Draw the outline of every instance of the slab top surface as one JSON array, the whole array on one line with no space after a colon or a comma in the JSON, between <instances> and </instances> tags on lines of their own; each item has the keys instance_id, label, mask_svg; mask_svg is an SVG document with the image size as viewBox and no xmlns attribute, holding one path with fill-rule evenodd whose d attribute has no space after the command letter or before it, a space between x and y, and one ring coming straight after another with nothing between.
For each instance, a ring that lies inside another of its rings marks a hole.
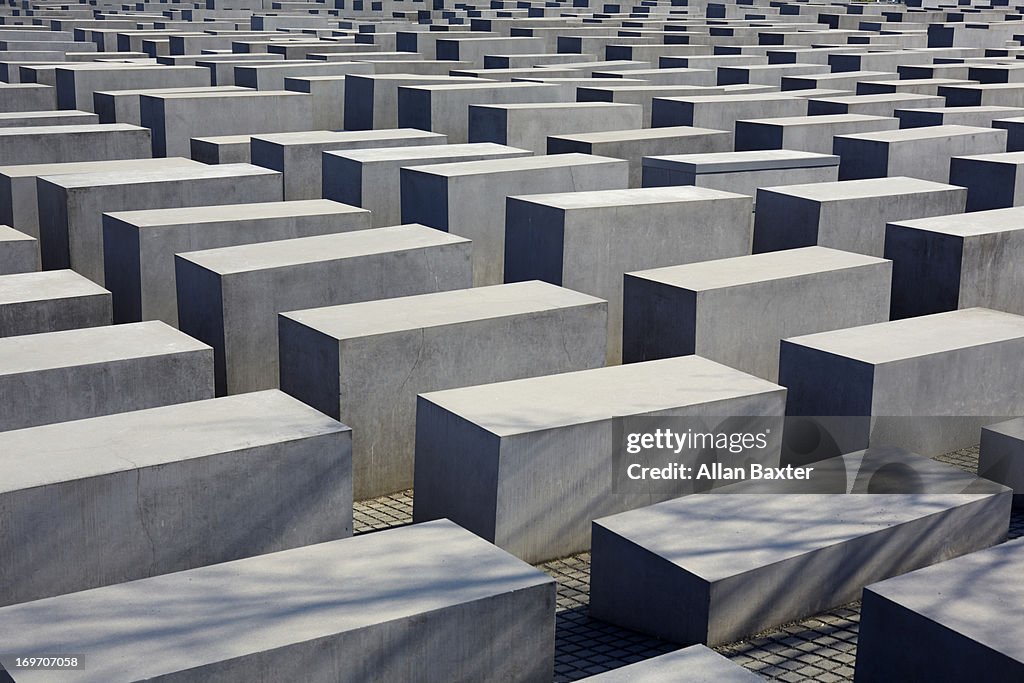
<instances>
[{"instance_id":1,"label":"slab top surface","mask_svg":"<svg viewBox=\"0 0 1024 683\"><path fill-rule=\"evenodd\" d=\"M514 198L533 203L568 210L576 209L627 208L636 206L731 199L749 199L749 196L715 189L692 186L668 186L664 187L638 188L524 195Z\"/></svg>"},{"instance_id":2,"label":"slab top surface","mask_svg":"<svg viewBox=\"0 0 1024 683\"><path fill-rule=\"evenodd\" d=\"M308 216L367 213L366 209L324 199L270 202L192 207L181 207L114 212L107 213L112 217L140 228L227 222Z\"/></svg>"},{"instance_id":3,"label":"slab top surface","mask_svg":"<svg viewBox=\"0 0 1024 683\"><path fill-rule=\"evenodd\" d=\"M967 237L1024 230L1024 207L1012 207L1008 208L902 221L894 222L895 225L905 226L920 230L962 237Z\"/></svg>"},{"instance_id":4,"label":"slab top surface","mask_svg":"<svg viewBox=\"0 0 1024 683\"><path fill-rule=\"evenodd\" d=\"M801 184L760 188L767 191L824 202L868 198L879 198L920 193L930 193L963 189L958 186L903 176ZM967 214L959 214L957 218L963 219Z\"/></svg>"},{"instance_id":5,"label":"slab top surface","mask_svg":"<svg viewBox=\"0 0 1024 683\"><path fill-rule=\"evenodd\" d=\"M568 168L593 165L610 164L627 164L624 160L601 156L575 153L500 159L490 159L423 166L411 166L406 168L414 171L448 177L471 176L486 176L494 174L537 171L552 168Z\"/></svg>"},{"instance_id":6,"label":"slab top surface","mask_svg":"<svg viewBox=\"0 0 1024 683\"><path fill-rule=\"evenodd\" d=\"M8 275L0 275L0 305L77 297L110 295L107 290L85 277L72 270L50 270L52 271L31 272Z\"/></svg>"},{"instance_id":7,"label":"slab top surface","mask_svg":"<svg viewBox=\"0 0 1024 683\"><path fill-rule=\"evenodd\" d=\"M130 173L112 169L94 172L58 174L37 176L42 180L66 189L90 188L106 186L133 185L162 182L200 181L221 178L237 178L259 176L281 176L279 172L253 165L242 163L234 164L207 165L203 164L168 167L148 167L136 170Z\"/></svg>"}]
</instances>

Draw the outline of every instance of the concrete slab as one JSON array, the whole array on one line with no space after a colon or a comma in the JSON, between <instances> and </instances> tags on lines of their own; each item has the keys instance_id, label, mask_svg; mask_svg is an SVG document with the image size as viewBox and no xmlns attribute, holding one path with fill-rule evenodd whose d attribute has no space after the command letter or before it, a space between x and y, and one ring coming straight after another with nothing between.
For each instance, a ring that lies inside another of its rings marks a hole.
<instances>
[{"instance_id":1,"label":"concrete slab","mask_svg":"<svg viewBox=\"0 0 1024 683\"><path fill-rule=\"evenodd\" d=\"M667 683L682 677L693 683L754 683L763 679L703 645L693 645L674 652L631 664L600 674L580 679L592 683Z\"/></svg>"},{"instance_id":2,"label":"concrete slab","mask_svg":"<svg viewBox=\"0 0 1024 683\"><path fill-rule=\"evenodd\" d=\"M529 150L537 154L548 153L548 135L597 132L634 129L643 126L643 111L641 105L598 102L578 102L572 103L509 104L493 105L469 105L469 142L491 142Z\"/></svg>"},{"instance_id":3,"label":"concrete slab","mask_svg":"<svg viewBox=\"0 0 1024 683\"><path fill-rule=\"evenodd\" d=\"M96 663L82 671L16 671L18 683L60 680L70 683L101 680L134 680L179 674L241 682L266 674L282 680L442 680L467 683L492 675L511 682L540 681L553 675L555 581L449 522L441 521L279 552L0 609L0 635L12 650L35 652L45 644L62 652L89 652ZM514 635L516 648L492 648L494 641ZM53 610L59 610L64 618L53 620Z\"/></svg>"},{"instance_id":4,"label":"concrete slab","mask_svg":"<svg viewBox=\"0 0 1024 683\"><path fill-rule=\"evenodd\" d=\"M977 444L980 427L1024 412L1024 401L1019 393L1018 357L1024 342L1024 317L979 307L960 310L797 337L782 340L779 382L789 388L787 414L793 416L858 416L871 419L851 420L849 440L856 447L891 445L929 456Z\"/></svg>"},{"instance_id":5,"label":"concrete slab","mask_svg":"<svg viewBox=\"0 0 1024 683\"><path fill-rule=\"evenodd\" d=\"M963 213L968 192L962 187L901 176L759 188L757 198L761 210L755 215L753 253L818 245L874 256L882 256L884 252L886 224L907 219Z\"/></svg>"},{"instance_id":6,"label":"concrete slab","mask_svg":"<svg viewBox=\"0 0 1024 683\"><path fill-rule=\"evenodd\" d=\"M612 494L613 417L636 415L692 416L714 414L781 416L784 388L696 356L690 356L422 394L418 404L414 520L446 517L529 562L538 562L583 551L590 547L590 521L607 514L640 507L660 499L656 493ZM779 454L777 441L759 456L772 460Z\"/></svg>"},{"instance_id":7,"label":"concrete slab","mask_svg":"<svg viewBox=\"0 0 1024 683\"><path fill-rule=\"evenodd\" d=\"M103 240L105 283L112 293L114 301L114 321L118 323L145 320L160 320L177 327L178 315L175 284L174 257L177 253L366 229L371 227L369 211L327 200L292 201L113 212L103 215Z\"/></svg>"},{"instance_id":8,"label":"concrete slab","mask_svg":"<svg viewBox=\"0 0 1024 683\"><path fill-rule=\"evenodd\" d=\"M0 225L0 275L5 275L37 271L40 266L40 261L38 240L28 234L16 230L6 225Z\"/></svg>"},{"instance_id":9,"label":"concrete slab","mask_svg":"<svg viewBox=\"0 0 1024 683\"><path fill-rule=\"evenodd\" d=\"M113 170L98 172L38 176L37 187L43 267L47 269L70 267L101 285L104 281L102 230L102 213L145 208L152 209L194 205L237 204L281 198L281 174L271 170L246 164L209 166L198 165L139 171L130 175Z\"/></svg>"},{"instance_id":10,"label":"concrete slab","mask_svg":"<svg viewBox=\"0 0 1024 683\"><path fill-rule=\"evenodd\" d=\"M32 126L9 128L0 128L0 159L4 165L58 163L120 159L146 158L151 156L150 145L150 131L145 128L124 124L87 124L81 125Z\"/></svg>"},{"instance_id":11,"label":"concrete slab","mask_svg":"<svg viewBox=\"0 0 1024 683\"><path fill-rule=\"evenodd\" d=\"M329 151L322 153L323 182L322 193L325 198L369 209L373 227L382 227L401 223L401 191L400 172L403 167L491 159L517 158L533 155L530 151L492 143L473 143L474 144L432 145L427 144L395 147L376 147L338 151Z\"/></svg>"},{"instance_id":12,"label":"concrete slab","mask_svg":"<svg viewBox=\"0 0 1024 683\"><path fill-rule=\"evenodd\" d=\"M512 159L487 160L402 168L401 175L402 221L417 222L473 240L473 286L504 283L506 197L535 193L622 189L628 185L628 163L622 160L579 154L564 154Z\"/></svg>"},{"instance_id":13,"label":"concrete slab","mask_svg":"<svg viewBox=\"0 0 1024 683\"><path fill-rule=\"evenodd\" d=\"M404 225L391 227L252 244L178 254L175 259L179 325L181 330L209 343L216 353L218 395L273 388L278 386L277 314L286 311L465 288L471 284L470 241L420 225Z\"/></svg>"},{"instance_id":14,"label":"concrete slab","mask_svg":"<svg viewBox=\"0 0 1024 683\"><path fill-rule=\"evenodd\" d=\"M892 264L887 260L815 246L762 254L714 260L626 273L623 294L623 361L633 362L695 354L771 381L778 381L780 340L793 336L887 321Z\"/></svg>"},{"instance_id":15,"label":"concrete slab","mask_svg":"<svg viewBox=\"0 0 1024 683\"><path fill-rule=\"evenodd\" d=\"M1021 260L1024 255L1024 207L1002 209L889 223L886 229L885 257L893 260L892 318L896 319L980 306L1024 315L1024 300L1020 295L1024 282Z\"/></svg>"},{"instance_id":16,"label":"concrete slab","mask_svg":"<svg viewBox=\"0 0 1024 683\"><path fill-rule=\"evenodd\" d=\"M279 171L284 175L284 200L320 199L323 184L321 158L322 152L373 147L396 147L444 144L447 138L440 134L407 128L397 129L361 131L311 131L252 136L251 153L252 163Z\"/></svg>"},{"instance_id":17,"label":"concrete slab","mask_svg":"<svg viewBox=\"0 0 1024 683\"><path fill-rule=\"evenodd\" d=\"M1024 507L1024 417L982 427L978 472L980 476L1013 489L1015 507Z\"/></svg>"},{"instance_id":18,"label":"concrete slab","mask_svg":"<svg viewBox=\"0 0 1024 683\"><path fill-rule=\"evenodd\" d=\"M413 483L417 393L600 367L604 365L607 302L539 281L443 292L284 313L278 318L281 389L354 428L353 450L356 498L360 500L410 488Z\"/></svg>"},{"instance_id":19,"label":"concrete slab","mask_svg":"<svg viewBox=\"0 0 1024 683\"><path fill-rule=\"evenodd\" d=\"M1024 601L1024 592L1018 579L1021 563L1024 559L1024 542L1020 539L868 586L864 591L858 643L856 681L879 681L910 675L919 675L935 681L954 681L981 671L994 680L1014 680L1024 675L1024 637L1014 607Z\"/></svg>"},{"instance_id":20,"label":"concrete slab","mask_svg":"<svg viewBox=\"0 0 1024 683\"><path fill-rule=\"evenodd\" d=\"M3 505L5 580L0 591L0 605L9 605L346 537L352 534L351 489L351 430L280 392L271 391L186 403L0 433L4 475L0 495ZM39 517L50 519L62 533L39 536ZM33 554L19 554L16 549L35 537Z\"/></svg>"},{"instance_id":21,"label":"concrete slab","mask_svg":"<svg viewBox=\"0 0 1024 683\"><path fill-rule=\"evenodd\" d=\"M833 136L845 134L899 129L899 120L893 117L884 117L855 114L827 115L790 117L744 120L736 122L736 151L772 149L782 149L829 154L833 153Z\"/></svg>"},{"instance_id":22,"label":"concrete slab","mask_svg":"<svg viewBox=\"0 0 1024 683\"><path fill-rule=\"evenodd\" d=\"M50 271L0 275L0 337L35 334L111 324L111 296L109 292L86 278L70 270Z\"/></svg>"},{"instance_id":23,"label":"concrete slab","mask_svg":"<svg viewBox=\"0 0 1024 683\"><path fill-rule=\"evenodd\" d=\"M210 347L158 321L125 325L93 327L50 333L0 338L0 391L18 396L18 400L0 403L0 431L4 431L209 398L213 397L213 353Z\"/></svg>"},{"instance_id":24,"label":"concrete slab","mask_svg":"<svg viewBox=\"0 0 1024 683\"><path fill-rule=\"evenodd\" d=\"M508 197L506 208L504 279L510 282L539 279L608 300L608 362L613 365L622 359L623 308L623 274L636 270L745 254L749 252L751 199L736 194L694 187L668 187L618 190L580 191Z\"/></svg>"}]
</instances>

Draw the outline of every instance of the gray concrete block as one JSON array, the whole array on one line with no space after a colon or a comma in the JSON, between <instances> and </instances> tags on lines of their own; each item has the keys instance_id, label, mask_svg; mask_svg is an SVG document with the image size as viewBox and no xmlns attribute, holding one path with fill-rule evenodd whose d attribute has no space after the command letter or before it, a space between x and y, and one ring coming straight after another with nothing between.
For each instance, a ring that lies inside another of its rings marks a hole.
<instances>
[{"instance_id":1,"label":"gray concrete block","mask_svg":"<svg viewBox=\"0 0 1024 683\"><path fill-rule=\"evenodd\" d=\"M344 109L346 76L309 76L305 77L285 77L284 82L284 90L306 94L312 98L313 117L312 130L341 130L345 129Z\"/></svg>"},{"instance_id":2,"label":"gray concrete block","mask_svg":"<svg viewBox=\"0 0 1024 683\"><path fill-rule=\"evenodd\" d=\"M980 453L978 465L978 475L1013 489L1015 506L1019 507L1024 506L1024 418L1015 419L983 427L981 433Z\"/></svg>"},{"instance_id":3,"label":"gray concrete block","mask_svg":"<svg viewBox=\"0 0 1024 683\"><path fill-rule=\"evenodd\" d=\"M409 86L398 87L398 126L414 128L446 134L450 143L468 143L469 109L470 104L498 104L573 101L559 86L544 83L522 82L508 83L486 82L478 85L474 83L441 85Z\"/></svg>"},{"instance_id":4,"label":"gray concrete block","mask_svg":"<svg viewBox=\"0 0 1024 683\"><path fill-rule=\"evenodd\" d=\"M839 157L831 155L781 149L722 153L645 157L643 161L643 187L661 187L677 185L693 185L742 194L754 197L759 188L792 183L818 183L836 181L839 173Z\"/></svg>"},{"instance_id":5,"label":"gray concrete block","mask_svg":"<svg viewBox=\"0 0 1024 683\"><path fill-rule=\"evenodd\" d=\"M469 105L469 142L491 142L529 150L537 154L546 154L548 135L597 132L634 129L643 126L643 110L640 105L597 102L578 102L572 103L509 104L493 105Z\"/></svg>"},{"instance_id":6,"label":"gray concrete block","mask_svg":"<svg viewBox=\"0 0 1024 683\"><path fill-rule=\"evenodd\" d=\"M197 205L236 204L281 199L281 175L275 171L245 164L211 166L197 165L134 172L130 175L111 169L100 172L38 176L37 188L43 268L49 269L70 267L101 285L104 281L102 230L102 213L143 208L152 209Z\"/></svg>"},{"instance_id":7,"label":"gray concrete block","mask_svg":"<svg viewBox=\"0 0 1024 683\"><path fill-rule=\"evenodd\" d=\"M1020 393L1021 374L1019 357L1024 345L1024 317L983 308L972 308L785 339L781 346L779 383L789 388L787 414L794 416L857 416L864 420L851 420L849 440L854 448L881 445L901 447L925 455L936 455L976 444L980 428L1001 418L1024 414L1024 400Z\"/></svg>"},{"instance_id":8,"label":"gray concrete block","mask_svg":"<svg viewBox=\"0 0 1024 683\"><path fill-rule=\"evenodd\" d=\"M906 176L944 183L949 181L950 159L955 156L1004 152L1006 148L1006 131L970 126L945 125L929 127L835 136L833 152L841 157L840 178L844 180L893 176Z\"/></svg>"},{"instance_id":9,"label":"gray concrete block","mask_svg":"<svg viewBox=\"0 0 1024 683\"><path fill-rule=\"evenodd\" d=\"M784 388L696 356L690 356L422 394L418 403L414 520L446 517L531 563L578 553L590 547L590 523L594 518L647 505L670 494L613 492L611 469L613 453L613 418L634 415L692 416L703 415L758 415L781 419ZM773 441L764 452L751 455L777 462L780 444Z\"/></svg>"},{"instance_id":10,"label":"gray concrete block","mask_svg":"<svg viewBox=\"0 0 1024 683\"><path fill-rule=\"evenodd\" d=\"M0 276L0 337L35 334L111 324L111 296L109 292L86 278L70 270L30 272Z\"/></svg>"},{"instance_id":11,"label":"gray concrete block","mask_svg":"<svg viewBox=\"0 0 1024 683\"><path fill-rule=\"evenodd\" d=\"M402 167L492 159L515 158L531 156L531 151L490 143L445 145L421 145L394 147L377 147L323 152L322 157L322 193L325 198L369 209L373 228L394 225L401 223L401 193L400 172Z\"/></svg>"},{"instance_id":12,"label":"gray concrete block","mask_svg":"<svg viewBox=\"0 0 1024 683\"><path fill-rule=\"evenodd\" d=\"M733 151L733 136L731 132L685 126L675 127L645 128L589 133L579 133L548 136L547 150L548 154L581 153L623 159L629 161L629 188L639 188L642 183L642 161L644 157L659 154L695 154Z\"/></svg>"},{"instance_id":13,"label":"gray concrete block","mask_svg":"<svg viewBox=\"0 0 1024 683\"><path fill-rule=\"evenodd\" d=\"M783 92L794 90L798 90L822 88L847 90L853 93L861 82L877 80L885 80L895 77L896 73L877 71L851 71L849 72L836 72L828 73L822 72L810 74L783 76L780 86Z\"/></svg>"},{"instance_id":14,"label":"gray concrete block","mask_svg":"<svg viewBox=\"0 0 1024 683\"><path fill-rule=\"evenodd\" d=\"M311 130L313 119L313 100L308 94L284 91L236 91L238 92L145 94L140 96L140 117L142 125L152 130L152 153L157 157L189 155L190 138L223 135L271 133Z\"/></svg>"},{"instance_id":15,"label":"gray concrete block","mask_svg":"<svg viewBox=\"0 0 1024 683\"><path fill-rule=\"evenodd\" d=\"M344 76L348 74L373 74L373 65L359 62L320 62L308 60L296 61L292 61L237 65L233 67L234 85L261 90L283 90L287 77L319 76Z\"/></svg>"},{"instance_id":16,"label":"gray concrete block","mask_svg":"<svg viewBox=\"0 0 1024 683\"><path fill-rule=\"evenodd\" d=\"M643 127L651 127L653 102L657 98L719 95L728 93L725 86L668 85L656 85L633 78L623 81L624 79L594 78L592 83L581 83L576 89L576 99L581 102L603 102L639 105L643 107ZM624 71L618 73L627 74L634 72Z\"/></svg>"},{"instance_id":17,"label":"gray concrete block","mask_svg":"<svg viewBox=\"0 0 1024 683\"><path fill-rule=\"evenodd\" d=\"M771 381L778 379L780 341L788 337L887 321L892 264L886 260L820 247L807 247L778 252L713 260L627 273L623 287L623 362L633 362L695 354Z\"/></svg>"},{"instance_id":18,"label":"gray concrete block","mask_svg":"<svg viewBox=\"0 0 1024 683\"><path fill-rule=\"evenodd\" d=\"M417 224L390 227L182 253L174 257L180 329L210 344L216 352L217 388L218 395L278 387L278 355L277 314L283 312L469 287L471 279L470 241Z\"/></svg>"},{"instance_id":19,"label":"gray concrete block","mask_svg":"<svg viewBox=\"0 0 1024 683\"><path fill-rule=\"evenodd\" d=\"M366 229L371 227L369 211L327 200L305 200L301 201L239 204L114 212L103 214L103 242L105 282L114 299L114 321L118 323L145 320L160 320L177 327L178 315L175 284L174 257L177 253Z\"/></svg>"},{"instance_id":20,"label":"gray concrete block","mask_svg":"<svg viewBox=\"0 0 1024 683\"><path fill-rule=\"evenodd\" d=\"M97 91L92 94L94 106L93 110L98 114L102 123L126 123L134 125L141 125L141 112L140 97L144 94L151 94L185 92L229 92L243 90L237 86L210 86L208 87L132 89Z\"/></svg>"},{"instance_id":21,"label":"gray concrete block","mask_svg":"<svg viewBox=\"0 0 1024 683\"><path fill-rule=\"evenodd\" d=\"M993 545L1006 537L1010 501L1007 489L993 484L975 492L856 495L803 493L688 496L594 521L591 582L591 613L594 617L675 642L720 645L857 599L866 584Z\"/></svg>"},{"instance_id":22,"label":"gray concrete block","mask_svg":"<svg viewBox=\"0 0 1024 683\"><path fill-rule=\"evenodd\" d=\"M1024 203L1024 187L1020 186L1024 178L1024 173L1017 172L1024 163L1024 152L1007 152L1001 153L972 155L952 158L950 164L950 182L968 188L967 211L980 211L1018 206Z\"/></svg>"},{"instance_id":23,"label":"gray concrete block","mask_svg":"<svg viewBox=\"0 0 1024 683\"><path fill-rule=\"evenodd\" d=\"M867 95L893 93L909 93L936 96L940 87L954 85L972 84L973 81L963 79L943 78L921 78L917 79L900 79L868 81L857 83L856 95Z\"/></svg>"},{"instance_id":24,"label":"gray concrete block","mask_svg":"<svg viewBox=\"0 0 1024 683\"><path fill-rule=\"evenodd\" d=\"M83 111L71 110L62 111L61 110L49 111L22 112L12 113L0 113L0 128L13 128L47 126L64 125L84 125L100 123L99 117L95 114Z\"/></svg>"},{"instance_id":25,"label":"gray concrete block","mask_svg":"<svg viewBox=\"0 0 1024 683\"><path fill-rule=\"evenodd\" d=\"M900 121L900 128L909 128L944 125L958 125L982 127L994 127L993 120L1024 115L1024 108L997 106L961 106L959 107L941 107L917 109L912 108L895 110L895 115Z\"/></svg>"},{"instance_id":26,"label":"gray concrete block","mask_svg":"<svg viewBox=\"0 0 1024 683\"><path fill-rule=\"evenodd\" d=\"M284 200L320 199L323 184L321 158L322 152L373 147L395 147L444 144L447 138L440 134L419 130L405 128L400 129L361 131L312 131L253 136L251 143L252 163L279 171L284 175Z\"/></svg>"},{"instance_id":27,"label":"gray concrete block","mask_svg":"<svg viewBox=\"0 0 1024 683\"><path fill-rule=\"evenodd\" d=\"M239 683L265 677L321 683L342 680L470 683L491 677L512 683L550 681L553 667L555 620L555 580L445 520L283 551L3 608L0 612L0 637L14 650L28 653L50 648L63 652L87 652L94 663L83 670L59 672L66 683L182 677ZM493 643L511 637L517 646L496 648ZM54 609L64 616L53 620Z\"/></svg>"},{"instance_id":28,"label":"gray concrete block","mask_svg":"<svg viewBox=\"0 0 1024 683\"><path fill-rule=\"evenodd\" d=\"M561 192L622 189L628 185L628 163L622 160L579 154L556 155L406 167L401 170L402 222L416 222L471 239L473 243L473 286L504 283L506 197L544 192Z\"/></svg>"},{"instance_id":29,"label":"gray concrete block","mask_svg":"<svg viewBox=\"0 0 1024 683\"><path fill-rule=\"evenodd\" d=\"M0 605L9 605L346 537L352 534L351 430L280 392L272 391L199 401L0 433L0 448L4 453L2 490L4 535L0 541L6 561ZM38 519L49 519L61 533L39 535ZM18 553L18 549L31 542L33 554Z\"/></svg>"},{"instance_id":30,"label":"gray concrete block","mask_svg":"<svg viewBox=\"0 0 1024 683\"><path fill-rule=\"evenodd\" d=\"M994 119L990 127L1007 130L1007 140L1006 151L1011 152L1024 151L1024 117L1009 117L1011 118Z\"/></svg>"},{"instance_id":31,"label":"gray concrete block","mask_svg":"<svg viewBox=\"0 0 1024 683\"><path fill-rule=\"evenodd\" d=\"M979 306L1024 315L1024 299L1020 296L1024 283L1024 223L1024 207L1002 209L889 223L886 230L885 257L893 260L892 318L897 319Z\"/></svg>"},{"instance_id":32,"label":"gray concrete block","mask_svg":"<svg viewBox=\"0 0 1024 683\"><path fill-rule=\"evenodd\" d=\"M754 253L818 245L874 256L882 256L884 252L886 224L907 219L963 213L968 194L963 187L898 176L893 177L759 188L757 198L761 210L755 214L753 248Z\"/></svg>"},{"instance_id":33,"label":"gray concrete block","mask_svg":"<svg viewBox=\"0 0 1024 683\"><path fill-rule=\"evenodd\" d=\"M939 88L938 94L944 97L947 106L986 106L991 105L1017 107L1024 106L1024 83L992 83L988 84L981 84L946 86Z\"/></svg>"},{"instance_id":34,"label":"gray concrete block","mask_svg":"<svg viewBox=\"0 0 1024 683\"><path fill-rule=\"evenodd\" d=\"M608 300L608 363L618 363L622 356L623 275L629 271L749 254L751 198L697 187L668 187L618 190L581 191L508 197L506 208L504 279L509 282L539 279Z\"/></svg>"},{"instance_id":35,"label":"gray concrete block","mask_svg":"<svg viewBox=\"0 0 1024 683\"><path fill-rule=\"evenodd\" d=\"M5 275L37 271L40 266L40 260L38 240L24 232L18 231L6 225L0 225L0 275Z\"/></svg>"},{"instance_id":36,"label":"gray concrete block","mask_svg":"<svg viewBox=\"0 0 1024 683\"><path fill-rule=\"evenodd\" d=\"M104 63L84 63L59 66L55 71L57 104L60 109L73 109L93 111L94 102L93 93L99 91L169 87L202 87L211 85L210 70L196 66L154 66Z\"/></svg>"},{"instance_id":37,"label":"gray concrete block","mask_svg":"<svg viewBox=\"0 0 1024 683\"><path fill-rule=\"evenodd\" d=\"M910 93L882 93L884 94L859 95L823 98L809 100L807 111L808 115L843 114L856 114L892 117L896 109L913 107L920 108L946 106L946 101L942 96L925 95Z\"/></svg>"},{"instance_id":38,"label":"gray concrete block","mask_svg":"<svg viewBox=\"0 0 1024 683\"><path fill-rule=\"evenodd\" d=\"M0 83L0 112L8 113L13 112L51 110L56 108L56 90L52 86L36 83Z\"/></svg>"},{"instance_id":39,"label":"gray concrete block","mask_svg":"<svg viewBox=\"0 0 1024 683\"><path fill-rule=\"evenodd\" d=\"M1016 607L1024 598L1024 591L1019 580L1021 564L1024 560L1024 541L1018 539L983 551L977 552L865 587L860 622L855 680L859 682L884 681L915 676L938 683L950 683L971 678L981 672L988 681L1012 681L1024 678L1024 636Z\"/></svg>"},{"instance_id":40,"label":"gray concrete block","mask_svg":"<svg viewBox=\"0 0 1024 683\"><path fill-rule=\"evenodd\" d=\"M413 484L417 393L593 368L604 366L607 303L599 299L538 281L451 291L284 313L278 318L281 389L352 427L355 494L359 500L410 488Z\"/></svg>"},{"instance_id":41,"label":"gray concrete block","mask_svg":"<svg viewBox=\"0 0 1024 683\"><path fill-rule=\"evenodd\" d=\"M732 94L691 97L657 98L652 103L652 127L673 126L692 126L733 131L737 120L801 116L807 115L808 102L803 99L782 94Z\"/></svg>"},{"instance_id":42,"label":"gray concrete block","mask_svg":"<svg viewBox=\"0 0 1024 683\"><path fill-rule=\"evenodd\" d=\"M399 87L435 84L481 84L481 80L470 77L455 77L447 75L422 75L407 73L355 74L345 79L344 100L344 121L347 130L365 130L395 128L399 128Z\"/></svg>"},{"instance_id":43,"label":"gray concrete block","mask_svg":"<svg viewBox=\"0 0 1024 683\"><path fill-rule=\"evenodd\" d=\"M853 114L837 114L831 115L788 117L736 121L735 151L782 149L829 154L833 152L833 137L836 135L899 129L899 120L895 118Z\"/></svg>"},{"instance_id":44,"label":"gray concrete block","mask_svg":"<svg viewBox=\"0 0 1024 683\"><path fill-rule=\"evenodd\" d=\"M698 644L655 657L617 668L610 671L581 679L589 683L670 683L681 679L691 683L754 683L763 679L705 646Z\"/></svg>"},{"instance_id":45,"label":"gray concrete block","mask_svg":"<svg viewBox=\"0 0 1024 683\"><path fill-rule=\"evenodd\" d=\"M124 124L87 124L83 125L63 125L32 127L0 128L0 159L5 166L11 165L146 158L151 156L150 143L150 131L145 128Z\"/></svg>"},{"instance_id":46,"label":"gray concrete block","mask_svg":"<svg viewBox=\"0 0 1024 683\"><path fill-rule=\"evenodd\" d=\"M251 145L252 135L228 135L197 138L190 139L190 156L192 160L208 165L225 164L247 164L251 162Z\"/></svg>"},{"instance_id":47,"label":"gray concrete block","mask_svg":"<svg viewBox=\"0 0 1024 683\"><path fill-rule=\"evenodd\" d=\"M0 338L0 393L19 399L0 403L0 431L4 431L209 398L213 396L213 352L210 347L158 321L125 325L105 326L39 334Z\"/></svg>"}]
</instances>

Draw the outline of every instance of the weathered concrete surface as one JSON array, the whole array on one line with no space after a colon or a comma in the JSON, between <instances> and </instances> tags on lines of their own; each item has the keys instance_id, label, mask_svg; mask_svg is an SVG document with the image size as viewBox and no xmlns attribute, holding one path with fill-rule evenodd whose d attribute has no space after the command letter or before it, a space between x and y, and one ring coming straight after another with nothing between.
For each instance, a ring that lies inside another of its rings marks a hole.
<instances>
[{"instance_id":1,"label":"weathered concrete surface","mask_svg":"<svg viewBox=\"0 0 1024 683\"><path fill-rule=\"evenodd\" d=\"M112 312L111 293L70 269L53 271L0 275L0 337L5 337L52 332L111 324Z\"/></svg>"}]
</instances>

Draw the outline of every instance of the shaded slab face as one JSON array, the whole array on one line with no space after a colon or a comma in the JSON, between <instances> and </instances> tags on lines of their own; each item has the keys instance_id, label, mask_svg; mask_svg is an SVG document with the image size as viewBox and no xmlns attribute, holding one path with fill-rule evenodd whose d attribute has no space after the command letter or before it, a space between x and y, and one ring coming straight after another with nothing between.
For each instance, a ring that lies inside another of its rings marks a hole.
<instances>
[{"instance_id":1,"label":"shaded slab face","mask_svg":"<svg viewBox=\"0 0 1024 683\"><path fill-rule=\"evenodd\" d=\"M278 392L261 392L0 433L5 462L2 491L4 533L0 545L7 559L0 604L12 604L344 537L351 534L351 492L350 433L347 427ZM38 539L38 519L51 518L53 533ZM30 541L36 549L32 554L20 554L17 549ZM48 463L44 470L32 466L42 459Z\"/></svg>"},{"instance_id":2,"label":"shaded slab face","mask_svg":"<svg viewBox=\"0 0 1024 683\"><path fill-rule=\"evenodd\" d=\"M533 681L552 676L554 631L554 580L449 522L440 521L246 559L0 609L0 635L16 651L86 652L95 663L80 671L59 671L61 681L136 680L175 674L241 681L270 675L281 680L448 680L468 683L496 675L508 681ZM53 672L18 671L18 682L55 681ZM515 637L516 648L491 648L498 637ZM404 649L405 656L395 657L396 648Z\"/></svg>"},{"instance_id":3,"label":"shaded slab face","mask_svg":"<svg viewBox=\"0 0 1024 683\"><path fill-rule=\"evenodd\" d=\"M891 680L891 676L923 675L933 680L953 680L979 670L1001 680L1015 680L1024 675L1024 637L1016 609L1024 600L1024 591L1019 580L1019 570L1024 557L1024 542L1020 539L865 587L859 636L856 681Z\"/></svg>"}]
</instances>

